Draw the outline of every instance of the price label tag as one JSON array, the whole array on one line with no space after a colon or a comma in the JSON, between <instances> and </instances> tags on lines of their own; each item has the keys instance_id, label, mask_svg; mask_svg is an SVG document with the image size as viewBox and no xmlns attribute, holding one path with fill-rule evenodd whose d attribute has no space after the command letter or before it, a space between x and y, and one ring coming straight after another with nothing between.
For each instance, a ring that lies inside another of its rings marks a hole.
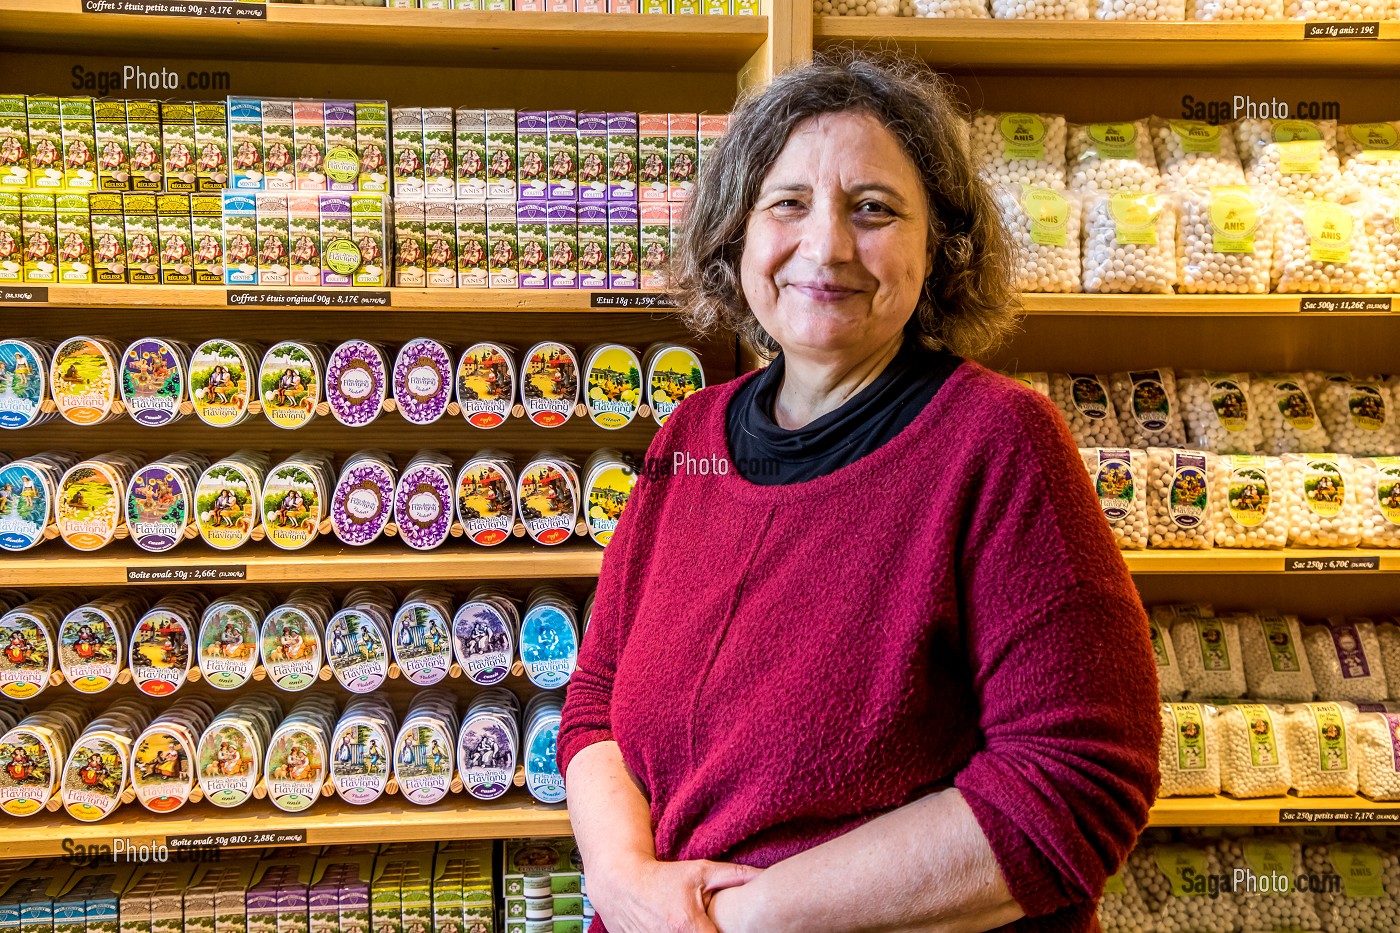
<instances>
[{"instance_id":1,"label":"price label tag","mask_svg":"<svg viewBox=\"0 0 1400 933\"><path fill-rule=\"evenodd\" d=\"M1400 823L1400 810L1356 809L1342 809L1280 809L1279 814L1279 823Z\"/></svg>"},{"instance_id":2,"label":"price label tag","mask_svg":"<svg viewBox=\"0 0 1400 933\"><path fill-rule=\"evenodd\" d=\"M166 837L165 844L170 850L180 850L258 846L300 845L306 843L307 833L304 828L290 829L262 830L236 833L214 832L199 834L185 834Z\"/></svg>"},{"instance_id":3,"label":"price label tag","mask_svg":"<svg viewBox=\"0 0 1400 933\"><path fill-rule=\"evenodd\" d=\"M85 13L135 15L178 16L211 19L250 20L266 20L266 3L262 0L165 0L158 2L151 0L82 0L81 10Z\"/></svg>"},{"instance_id":4,"label":"price label tag","mask_svg":"<svg viewBox=\"0 0 1400 933\"><path fill-rule=\"evenodd\" d=\"M223 565L186 566L170 565L136 565L127 567L127 583L132 584L149 584L202 582L206 583L229 582L241 582L247 579L246 565L238 564Z\"/></svg>"},{"instance_id":5,"label":"price label tag","mask_svg":"<svg viewBox=\"0 0 1400 933\"><path fill-rule=\"evenodd\" d=\"M280 290L228 289L225 294L228 307L271 307L384 308L392 306L391 292L384 290L333 289L313 290Z\"/></svg>"},{"instance_id":6,"label":"price label tag","mask_svg":"<svg viewBox=\"0 0 1400 933\"><path fill-rule=\"evenodd\" d=\"M0 290L0 303L11 304L37 304L48 303L48 286L2 286Z\"/></svg>"},{"instance_id":7,"label":"price label tag","mask_svg":"<svg viewBox=\"0 0 1400 933\"><path fill-rule=\"evenodd\" d=\"M1379 22L1309 22L1304 24L1304 39L1379 39Z\"/></svg>"},{"instance_id":8,"label":"price label tag","mask_svg":"<svg viewBox=\"0 0 1400 933\"><path fill-rule=\"evenodd\" d=\"M1363 556L1333 557L1286 557L1285 562L1285 571L1292 572L1378 571L1380 567L1380 555L1365 555Z\"/></svg>"},{"instance_id":9,"label":"price label tag","mask_svg":"<svg viewBox=\"0 0 1400 933\"><path fill-rule=\"evenodd\" d=\"M1392 299L1388 297L1301 297L1299 312L1389 313L1392 309Z\"/></svg>"},{"instance_id":10,"label":"price label tag","mask_svg":"<svg viewBox=\"0 0 1400 933\"><path fill-rule=\"evenodd\" d=\"M623 292L592 292L590 296L590 308L598 308L624 310L629 309L675 309L679 306L674 298L668 295L653 293Z\"/></svg>"}]
</instances>

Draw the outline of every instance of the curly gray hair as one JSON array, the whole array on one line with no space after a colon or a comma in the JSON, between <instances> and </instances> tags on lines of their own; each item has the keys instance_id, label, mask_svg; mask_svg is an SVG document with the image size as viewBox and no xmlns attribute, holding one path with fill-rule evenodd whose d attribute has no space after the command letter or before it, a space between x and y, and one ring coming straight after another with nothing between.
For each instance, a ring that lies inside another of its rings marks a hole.
<instances>
[{"instance_id":1,"label":"curly gray hair","mask_svg":"<svg viewBox=\"0 0 1400 933\"><path fill-rule=\"evenodd\" d=\"M1013 249L989 190L978 177L966 147L963 119L945 81L919 62L847 52L823 55L813 62L787 70L768 85L741 98L724 137L705 161L688 204L669 268L670 290L678 301L684 321L699 335L732 330L767 357L781 349L750 310L739 279L746 225L763 180L799 123L825 114L855 111L870 113L892 132L917 168L927 194L933 266L905 332L928 348L946 350L966 358L980 358L996 348L1015 326L1020 307L1013 282Z\"/></svg>"}]
</instances>

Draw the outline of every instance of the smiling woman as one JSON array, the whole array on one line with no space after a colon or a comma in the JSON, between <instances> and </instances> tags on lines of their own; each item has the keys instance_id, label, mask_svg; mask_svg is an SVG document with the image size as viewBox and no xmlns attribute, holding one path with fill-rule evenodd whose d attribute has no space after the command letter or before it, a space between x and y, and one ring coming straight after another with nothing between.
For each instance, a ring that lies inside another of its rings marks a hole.
<instances>
[{"instance_id":1,"label":"smiling woman","mask_svg":"<svg viewBox=\"0 0 1400 933\"><path fill-rule=\"evenodd\" d=\"M688 396L659 432L605 555L591 619L564 710L557 748L593 902L609 933L861 933L865 931L1091 931L1102 886L1133 845L1156 791L1159 728L1154 664L1145 614L1066 427L1049 400L975 363L1014 325L1006 233L960 142L959 117L941 84L917 66L855 59L801 66L742 103L693 191L672 275L683 312L697 331L733 330L774 360L766 368ZM706 476L682 467L692 462L733 463Z\"/></svg>"}]
</instances>

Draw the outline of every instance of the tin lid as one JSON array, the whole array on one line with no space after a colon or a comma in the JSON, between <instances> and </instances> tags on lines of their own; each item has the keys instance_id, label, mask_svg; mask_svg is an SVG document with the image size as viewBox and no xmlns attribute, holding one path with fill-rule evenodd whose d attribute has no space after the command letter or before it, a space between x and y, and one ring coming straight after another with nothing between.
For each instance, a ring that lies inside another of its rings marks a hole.
<instances>
[{"instance_id":1,"label":"tin lid","mask_svg":"<svg viewBox=\"0 0 1400 933\"><path fill-rule=\"evenodd\" d=\"M420 805L436 803L445 796L451 783L454 766L455 733L454 724L444 717L430 712L404 722L396 736L393 752L393 770L401 793L409 802Z\"/></svg>"},{"instance_id":2,"label":"tin lid","mask_svg":"<svg viewBox=\"0 0 1400 933\"><path fill-rule=\"evenodd\" d=\"M68 747L60 744L54 731L31 721L34 717L29 718L0 737L0 809L11 816L24 817L43 812L56 787L60 786Z\"/></svg>"},{"instance_id":3,"label":"tin lid","mask_svg":"<svg viewBox=\"0 0 1400 933\"><path fill-rule=\"evenodd\" d=\"M486 599L471 599L459 607L453 618L453 646L457 662L467 677L475 683L484 686L500 683L509 675L515 653L516 626L500 605Z\"/></svg>"},{"instance_id":4,"label":"tin lid","mask_svg":"<svg viewBox=\"0 0 1400 933\"><path fill-rule=\"evenodd\" d=\"M382 349L375 345L361 340L348 340L338 346L332 353L327 364L325 393L333 416L341 423L351 427L361 427L374 421L381 412L386 395L388 366Z\"/></svg>"},{"instance_id":5,"label":"tin lid","mask_svg":"<svg viewBox=\"0 0 1400 933\"><path fill-rule=\"evenodd\" d=\"M199 632L198 662L204 679L217 689L229 690L239 688L250 679L259 659L258 644L262 615L259 607L247 600L223 599L214 602L203 612Z\"/></svg>"},{"instance_id":6,"label":"tin lid","mask_svg":"<svg viewBox=\"0 0 1400 933\"><path fill-rule=\"evenodd\" d=\"M590 349L586 363L587 385L585 400L590 417L599 427L614 430L624 427L634 419L644 395L641 363L633 349L619 344L605 344Z\"/></svg>"},{"instance_id":7,"label":"tin lid","mask_svg":"<svg viewBox=\"0 0 1400 933\"><path fill-rule=\"evenodd\" d=\"M147 612L139 621L132 632L129 647L128 663L131 669L133 681L143 693L152 696L169 696L183 685L189 672L191 661L190 645L196 630L189 615L163 604Z\"/></svg>"},{"instance_id":8,"label":"tin lid","mask_svg":"<svg viewBox=\"0 0 1400 933\"><path fill-rule=\"evenodd\" d=\"M61 794L63 805L69 815L81 821L92 822L103 819L120 805L122 792L125 790L130 744L116 741L110 734L89 733L80 738L71 751L65 764Z\"/></svg>"},{"instance_id":9,"label":"tin lid","mask_svg":"<svg viewBox=\"0 0 1400 933\"><path fill-rule=\"evenodd\" d=\"M99 337L77 336L63 341L55 351L50 364L49 382L54 402L60 414L71 423L81 425L97 424L116 416L112 406L119 396L116 373L120 352L112 341Z\"/></svg>"},{"instance_id":10,"label":"tin lid","mask_svg":"<svg viewBox=\"0 0 1400 933\"><path fill-rule=\"evenodd\" d=\"M393 369L393 396L400 414L412 424L428 424L437 421L445 414L448 402L452 399L454 384L452 359L449 349L438 341L428 338L415 338L404 345L398 352Z\"/></svg>"},{"instance_id":11,"label":"tin lid","mask_svg":"<svg viewBox=\"0 0 1400 933\"><path fill-rule=\"evenodd\" d=\"M549 690L561 688L569 682L577 661L578 645L578 627L571 610L550 602L543 601L530 605L522 619L519 638L521 658L530 681L543 689Z\"/></svg>"},{"instance_id":12,"label":"tin lid","mask_svg":"<svg viewBox=\"0 0 1400 933\"><path fill-rule=\"evenodd\" d=\"M455 396L463 417L474 427L488 429L500 426L509 417L516 395L516 369L511 349L496 343L480 342L469 347L463 354L456 369Z\"/></svg>"},{"instance_id":13,"label":"tin lid","mask_svg":"<svg viewBox=\"0 0 1400 933\"><path fill-rule=\"evenodd\" d=\"M336 536L344 543L357 546L370 543L380 535L392 514L396 482L396 471L391 462L377 457L353 457L343 466L332 497L330 514Z\"/></svg>"},{"instance_id":14,"label":"tin lid","mask_svg":"<svg viewBox=\"0 0 1400 933\"><path fill-rule=\"evenodd\" d=\"M190 399L196 415L205 423L215 427L229 427L240 423L248 414L249 404L254 398L251 387L252 373L257 372L258 348L230 339L218 338L202 342L193 351L189 367L189 383Z\"/></svg>"},{"instance_id":15,"label":"tin lid","mask_svg":"<svg viewBox=\"0 0 1400 933\"><path fill-rule=\"evenodd\" d=\"M0 467L0 549L16 552L26 550L44 540L44 533L54 512L54 502L57 490L53 472L30 460L20 459Z\"/></svg>"},{"instance_id":16,"label":"tin lid","mask_svg":"<svg viewBox=\"0 0 1400 933\"><path fill-rule=\"evenodd\" d=\"M43 406L48 397L48 360L55 349L42 340L7 338L0 341L0 428L15 429L37 425L49 420L53 413L44 411Z\"/></svg>"},{"instance_id":17,"label":"tin lid","mask_svg":"<svg viewBox=\"0 0 1400 933\"><path fill-rule=\"evenodd\" d=\"M576 352L566 344L550 341L544 341L534 345L526 354L521 380L521 398L528 418L538 426L552 428L561 426L572 416L579 399L579 387L578 358Z\"/></svg>"},{"instance_id":18,"label":"tin lid","mask_svg":"<svg viewBox=\"0 0 1400 933\"><path fill-rule=\"evenodd\" d=\"M187 802L196 782L195 772L198 753L198 740L203 728L189 729L191 724L180 726L168 721L153 722L137 739L132 750L131 778L138 802L151 812L168 813L177 810Z\"/></svg>"},{"instance_id":19,"label":"tin lid","mask_svg":"<svg viewBox=\"0 0 1400 933\"><path fill-rule=\"evenodd\" d=\"M54 607L42 604L28 604L16 608L0 616L0 683L0 693L14 699L27 699L37 695L48 687L55 662L56 635L62 623L63 613L56 612Z\"/></svg>"},{"instance_id":20,"label":"tin lid","mask_svg":"<svg viewBox=\"0 0 1400 933\"><path fill-rule=\"evenodd\" d=\"M134 469L125 458L113 452L73 466L63 475L56 504L56 518L60 534L69 545L79 550L89 551L99 549L112 541L123 518L126 483Z\"/></svg>"},{"instance_id":21,"label":"tin lid","mask_svg":"<svg viewBox=\"0 0 1400 933\"><path fill-rule=\"evenodd\" d=\"M500 544L509 538L514 528L516 513L515 481L509 464L491 455L478 455L464 464L457 474L455 487L457 515L468 537L473 543L485 546Z\"/></svg>"},{"instance_id":22,"label":"tin lid","mask_svg":"<svg viewBox=\"0 0 1400 933\"><path fill-rule=\"evenodd\" d=\"M184 414L181 407L186 398L186 363L190 351L177 342L160 338L149 337L133 341L125 350L122 359L120 391L123 403L132 419L143 426L159 427L179 420Z\"/></svg>"},{"instance_id":23,"label":"tin lid","mask_svg":"<svg viewBox=\"0 0 1400 933\"><path fill-rule=\"evenodd\" d=\"M338 795L350 804L363 805L379 798L384 792L391 771L390 756L393 745L393 723L372 714L356 711L352 713L349 708L335 726L330 751L330 771Z\"/></svg>"},{"instance_id":24,"label":"tin lid","mask_svg":"<svg viewBox=\"0 0 1400 933\"><path fill-rule=\"evenodd\" d=\"M265 417L278 428L291 429L300 428L315 418L323 387L323 376L327 363L326 353L320 346L309 342L286 340L273 345L262 358L259 370L259 395Z\"/></svg>"},{"instance_id":25,"label":"tin lid","mask_svg":"<svg viewBox=\"0 0 1400 933\"><path fill-rule=\"evenodd\" d=\"M703 366L696 352L688 347L671 345L648 351L648 359L646 364L648 400L654 417L658 424L664 424L680 401L704 387L705 381Z\"/></svg>"},{"instance_id":26,"label":"tin lid","mask_svg":"<svg viewBox=\"0 0 1400 933\"><path fill-rule=\"evenodd\" d=\"M326 737L319 724L307 723L284 723L272 737L263 770L269 797L278 808L288 812L299 812L307 809L320 797L322 786L327 776Z\"/></svg>"},{"instance_id":27,"label":"tin lid","mask_svg":"<svg viewBox=\"0 0 1400 933\"><path fill-rule=\"evenodd\" d=\"M209 466L200 476L196 486L196 520L201 537L210 545L221 550L230 550L241 546L249 540L260 519L262 476L249 463L227 458Z\"/></svg>"},{"instance_id":28,"label":"tin lid","mask_svg":"<svg viewBox=\"0 0 1400 933\"><path fill-rule=\"evenodd\" d=\"M206 800L216 806L231 807L244 803L251 796L261 774L259 741L254 736L251 724L228 716L221 716L208 727L200 738L198 749L198 782Z\"/></svg>"},{"instance_id":29,"label":"tin lid","mask_svg":"<svg viewBox=\"0 0 1400 933\"><path fill-rule=\"evenodd\" d=\"M267 539L280 548L287 550L300 549L314 541L319 533L321 521L327 510L327 498L331 490L329 478L318 465L293 458L282 462L270 470L263 491L262 516Z\"/></svg>"},{"instance_id":30,"label":"tin lid","mask_svg":"<svg viewBox=\"0 0 1400 933\"><path fill-rule=\"evenodd\" d=\"M133 475L125 500L125 521L133 541L143 550L150 552L165 552L182 541L194 515L194 493L198 474L187 467L199 464L160 460L143 467Z\"/></svg>"},{"instance_id":31,"label":"tin lid","mask_svg":"<svg viewBox=\"0 0 1400 933\"><path fill-rule=\"evenodd\" d=\"M541 544L554 545L565 541L573 535L578 518L578 482L571 465L565 460L552 456L540 456L528 463L519 475L516 492L519 514L531 538Z\"/></svg>"},{"instance_id":32,"label":"tin lid","mask_svg":"<svg viewBox=\"0 0 1400 933\"><path fill-rule=\"evenodd\" d=\"M286 603L272 611L262 623L260 645L262 662L269 680L280 689L292 692L305 690L317 681L322 667L323 650L321 632L314 618L303 608Z\"/></svg>"},{"instance_id":33,"label":"tin lid","mask_svg":"<svg viewBox=\"0 0 1400 933\"><path fill-rule=\"evenodd\" d=\"M453 513L454 500L450 461L443 462L425 462L410 466L399 479L395 495L394 513L399 535L409 546L417 550L428 550L440 546L449 535Z\"/></svg>"},{"instance_id":34,"label":"tin lid","mask_svg":"<svg viewBox=\"0 0 1400 933\"><path fill-rule=\"evenodd\" d=\"M395 613L391 635L394 659L405 678L416 685L427 686L443 680L447 675L452 658L452 615L451 604L429 599L417 598L406 601Z\"/></svg>"},{"instance_id":35,"label":"tin lid","mask_svg":"<svg viewBox=\"0 0 1400 933\"><path fill-rule=\"evenodd\" d=\"M620 458L609 457L590 470L586 482L588 534L598 544L605 547L609 543L637 479L637 471L630 463Z\"/></svg>"},{"instance_id":36,"label":"tin lid","mask_svg":"<svg viewBox=\"0 0 1400 933\"><path fill-rule=\"evenodd\" d=\"M389 634L380 610L367 604L346 605L332 617L326 631L326 659L341 685L354 693L366 693L378 688L387 678L389 658Z\"/></svg>"},{"instance_id":37,"label":"tin lid","mask_svg":"<svg viewBox=\"0 0 1400 933\"><path fill-rule=\"evenodd\" d=\"M517 732L512 721L505 717L488 712L466 718L458 735L457 748L458 770L466 790L473 797L480 800L493 800L505 794L513 784L517 754Z\"/></svg>"}]
</instances>

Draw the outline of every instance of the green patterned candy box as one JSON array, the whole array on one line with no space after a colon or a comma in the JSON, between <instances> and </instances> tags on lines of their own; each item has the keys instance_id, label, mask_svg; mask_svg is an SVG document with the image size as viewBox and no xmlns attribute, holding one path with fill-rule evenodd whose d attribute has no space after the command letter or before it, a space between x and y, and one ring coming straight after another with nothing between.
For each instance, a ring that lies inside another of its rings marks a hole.
<instances>
[{"instance_id":1,"label":"green patterned candy box","mask_svg":"<svg viewBox=\"0 0 1400 933\"><path fill-rule=\"evenodd\" d=\"M98 184L97 155L94 126L94 101L89 97L66 97L60 99L60 109L62 129L65 186L71 190L94 190Z\"/></svg>"}]
</instances>

